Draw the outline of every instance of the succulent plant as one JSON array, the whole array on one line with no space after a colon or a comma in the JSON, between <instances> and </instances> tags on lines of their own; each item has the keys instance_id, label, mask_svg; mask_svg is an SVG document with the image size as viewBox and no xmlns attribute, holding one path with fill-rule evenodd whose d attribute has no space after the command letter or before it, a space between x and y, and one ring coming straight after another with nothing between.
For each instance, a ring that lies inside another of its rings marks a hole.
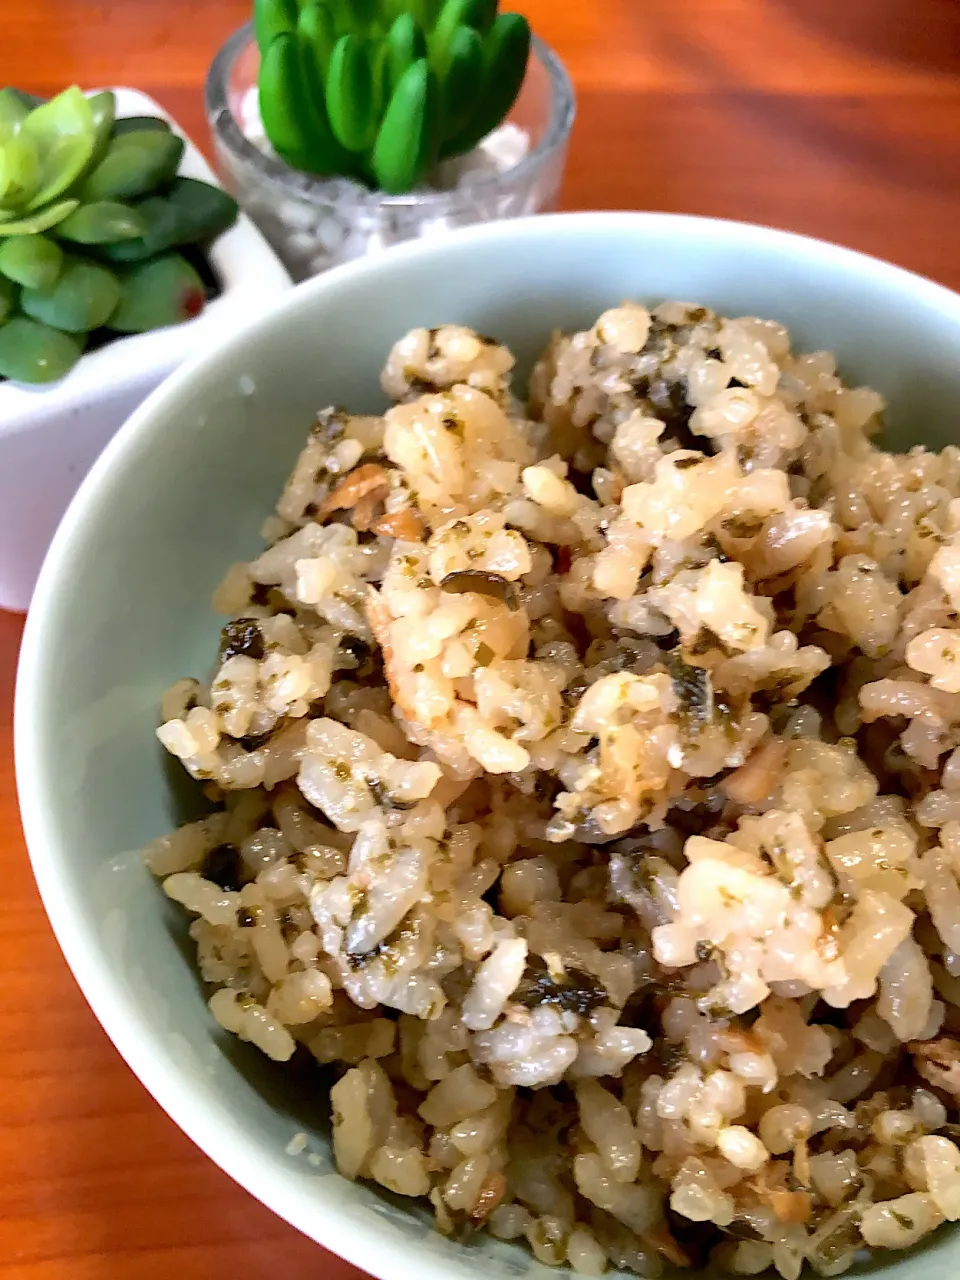
<instances>
[{"instance_id":1,"label":"succulent plant","mask_svg":"<svg viewBox=\"0 0 960 1280\"><path fill-rule=\"evenodd\" d=\"M185 145L164 121L150 117L116 120L114 94L105 92L87 96L73 86L46 103L9 87L0 92L0 376L37 384L61 378L81 356L90 333L102 329L118 336L178 323L197 314L206 300L206 286L194 265L175 249L205 244L232 224L237 214L236 202L217 187L176 175Z\"/></svg>"},{"instance_id":2,"label":"succulent plant","mask_svg":"<svg viewBox=\"0 0 960 1280\"><path fill-rule=\"evenodd\" d=\"M291 166L316 175L352 177L391 194L405 194L423 180L435 162L469 152L506 117L522 88L532 40L527 20L517 13L497 14L498 0L254 0L254 29L261 56L259 79L260 110L266 134L277 153Z\"/></svg>"}]
</instances>

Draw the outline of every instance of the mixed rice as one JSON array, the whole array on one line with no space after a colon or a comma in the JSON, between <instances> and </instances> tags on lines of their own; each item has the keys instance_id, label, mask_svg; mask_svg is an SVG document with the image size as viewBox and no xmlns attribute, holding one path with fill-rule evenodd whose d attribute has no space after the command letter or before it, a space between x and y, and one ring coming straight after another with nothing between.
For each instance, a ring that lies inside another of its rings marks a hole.
<instances>
[{"instance_id":1,"label":"mixed rice","mask_svg":"<svg viewBox=\"0 0 960 1280\"><path fill-rule=\"evenodd\" d=\"M960 449L887 454L870 443L884 412L877 392L843 386L829 353L794 355L782 325L670 302L652 311L625 302L583 333L554 335L522 405L511 393L511 352L457 325L411 332L391 350L381 382L394 405L382 418L321 411L264 533L268 549L229 570L214 599L227 621L211 681L182 680L165 695L159 739L206 788L214 811L149 847L148 865L187 912L214 1019L279 1062L310 1055L332 1073L333 1140L340 1172L431 1203L440 1232L527 1240L538 1260L597 1275L609 1265L653 1277L667 1266L836 1276L873 1250L906 1248L960 1213L960 542Z\"/></svg>"}]
</instances>

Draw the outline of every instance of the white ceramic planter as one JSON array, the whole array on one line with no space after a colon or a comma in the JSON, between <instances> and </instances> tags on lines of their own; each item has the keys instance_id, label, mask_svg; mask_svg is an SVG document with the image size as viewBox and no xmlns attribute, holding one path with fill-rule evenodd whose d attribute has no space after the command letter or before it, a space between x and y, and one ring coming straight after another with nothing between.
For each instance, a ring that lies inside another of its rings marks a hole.
<instances>
[{"instance_id":1,"label":"white ceramic planter","mask_svg":"<svg viewBox=\"0 0 960 1280\"><path fill-rule=\"evenodd\" d=\"M224 338L239 325L266 310L292 285L286 270L250 220L241 214L236 224L216 241L210 255L223 292L195 319L174 327L119 339L84 357L62 381L42 388L0 382L0 608L26 610L49 541L81 480L110 438L145 397L189 355ZM118 116L156 115L170 118L150 97L134 89L115 89ZM189 138L171 121L187 144L180 173L214 183L214 173Z\"/></svg>"}]
</instances>

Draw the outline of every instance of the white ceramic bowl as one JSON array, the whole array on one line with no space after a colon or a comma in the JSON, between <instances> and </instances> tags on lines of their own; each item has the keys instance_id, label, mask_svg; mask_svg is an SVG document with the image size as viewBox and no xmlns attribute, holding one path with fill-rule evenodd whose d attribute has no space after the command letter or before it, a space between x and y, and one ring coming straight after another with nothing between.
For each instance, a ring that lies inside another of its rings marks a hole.
<instances>
[{"instance_id":1,"label":"white ceramic bowl","mask_svg":"<svg viewBox=\"0 0 960 1280\"><path fill-rule=\"evenodd\" d=\"M186 359L267 308L292 285L287 272L253 223L242 214L233 227L215 241L209 257L221 281L221 292L196 319L183 324L119 339L85 356L66 377L53 385L31 386L9 382L0 383L0 609L26 610L42 561L57 524L87 470L116 430L155 387ZM216 176L192 142L153 99L135 89L116 88L117 116L156 116L168 120L187 143L179 171L186 176L216 184Z\"/></svg>"},{"instance_id":2,"label":"white ceramic bowl","mask_svg":"<svg viewBox=\"0 0 960 1280\"><path fill-rule=\"evenodd\" d=\"M490 224L338 269L295 290L273 313L172 376L105 448L55 536L27 624L17 691L16 756L24 826L41 892L64 952L97 1016L139 1078L185 1132L229 1174L292 1225L383 1280L499 1280L518 1275L553 1275L522 1250L482 1237L468 1247L432 1234L424 1211L341 1179L331 1167L323 1103L315 1090L215 1031L185 947L183 923L139 863L137 848L175 823L184 798L153 735L159 692L177 676L206 669L219 629L208 599L226 564L255 553L259 531L317 407L333 402L368 411L381 405L376 377L390 342L411 326L460 321L510 343L527 367L554 327L581 326L624 297L698 300L725 311L776 317L789 325L799 346L835 350L845 373L880 388L889 398L893 434L900 441L953 439L960 400L960 296L891 266L824 243L746 225L653 214L585 214ZM959 1264L960 1247L948 1229L923 1251L894 1257L888 1271L904 1280L931 1280ZM293 1159L284 1148L298 1129L310 1135L307 1151Z\"/></svg>"}]
</instances>

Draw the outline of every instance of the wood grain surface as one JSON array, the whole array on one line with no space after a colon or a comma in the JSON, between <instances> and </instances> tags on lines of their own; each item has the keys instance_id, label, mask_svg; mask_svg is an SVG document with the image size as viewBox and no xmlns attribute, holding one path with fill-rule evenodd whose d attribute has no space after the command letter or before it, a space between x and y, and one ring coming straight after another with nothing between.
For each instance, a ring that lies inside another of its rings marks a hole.
<instances>
[{"instance_id":1,"label":"wood grain surface","mask_svg":"<svg viewBox=\"0 0 960 1280\"><path fill-rule=\"evenodd\" d=\"M955 0L529 0L520 6L568 64L579 92L579 110L563 203L568 208L655 208L747 219L819 235L892 260L960 289L960 4ZM302 1238L236 1187L188 1142L141 1088L105 1038L72 982L43 914L32 880L18 820L13 776L11 726L13 681L21 622L0 612L0 1032L0 1280L211 1280L222 1277L353 1280L361 1274ZM152 93L205 146L201 85L208 63L222 40L248 15L245 0L1 0L0 81L47 94L69 83L132 85Z\"/></svg>"}]
</instances>

